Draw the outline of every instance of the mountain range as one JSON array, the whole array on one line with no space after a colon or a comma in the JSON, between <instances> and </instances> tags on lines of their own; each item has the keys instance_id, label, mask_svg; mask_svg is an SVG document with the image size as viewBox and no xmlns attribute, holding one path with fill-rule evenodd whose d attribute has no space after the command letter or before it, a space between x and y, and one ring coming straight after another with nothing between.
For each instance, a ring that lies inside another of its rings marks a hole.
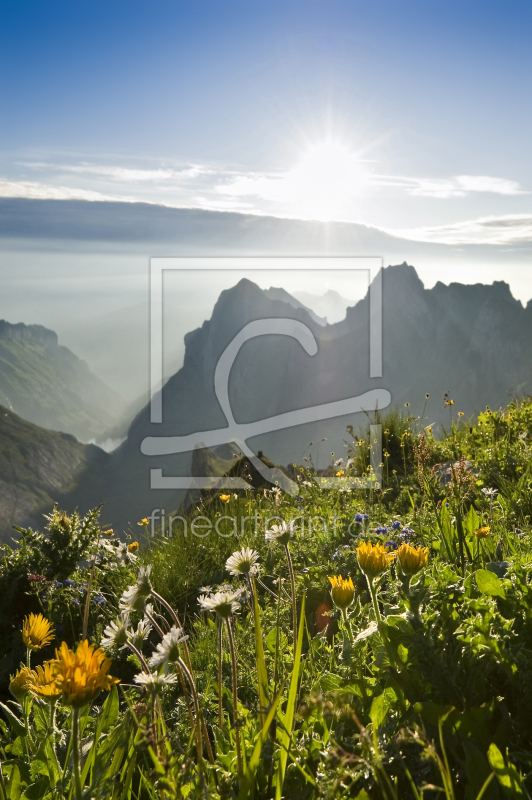
<instances>
[{"instance_id":1,"label":"mountain range","mask_svg":"<svg viewBox=\"0 0 532 800\"><path fill-rule=\"evenodd\" d=\"M204 442L210 431L227 427L227 419L215 390L215 371L221 354L247 324L259 320L291 320L310 331L318 348L314 356L305 351L299 342L287 336L263 335L244 342L229 373L228 399L237 423L256 423L272 416L355 397L372 390L385 389L390 393L392 406L402 407L408 402L412 413L421 414L427 392L430 396L423 423L448 426L450 417L442 395L450 391L455 415L459 409L468 417L489 405L493 408L506 405L512 397L532 392L532 303L524 307L512 295L506 282L470 285L440 283L426 290L413 267L405 263L384 269L382 276L382 319L383 369L381 379L369 376L369 294L347 310L344 320L326 325L299 302L277 291L263 290L246 277L220 295L208 320L185 336L184 364L166 383L162 391L163 423L151 423L149 404L137 414L122 445L95 465L88 464L73 486L61 490L61 496L84 511L97 497L105 502L104 520L118 530L135 529L136 522L156 509L176 510L185 496L183 488L150 489L150 469L160 470L164 478L224 470L230 462L226 451L218 455ZM351 414L250 436L246 442L254 453L261 451L276 464L301 463L310 452L315 465L323 467L347 452L346 425L353 425L355 430L368 422L365 413ZM141 452L146 437L175 437L199 433L193 446L185 452L155 456Z\"/></svg>"}]
</instances>

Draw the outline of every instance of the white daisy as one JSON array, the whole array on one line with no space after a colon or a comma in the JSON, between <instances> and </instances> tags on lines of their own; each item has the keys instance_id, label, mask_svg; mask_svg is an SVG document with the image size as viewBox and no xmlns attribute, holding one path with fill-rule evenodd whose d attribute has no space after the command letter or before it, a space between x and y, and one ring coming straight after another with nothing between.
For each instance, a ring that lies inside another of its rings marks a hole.
<instances>
[{"instance_id":1,"label":"white daisy","mask_svg":"<svg viewBox=\"0 0 532 800\"><path fill-rule=\"evenodd\" d=\"M226 566L227 571L233 576L244 575L249 575L253 570L259 558L258 552L248 547L245 547L240 550L235 552L227 559Z\"/></svg>"},{"instance_id":2,"label":"white daisy","mask_svg":"<svg viewBox=\"0 0 532 800\"><path fill-rule=\"evenodd\" d=\"M180 657L180 651L179 646L189 637L184 634L182 629L174 626L164 636L162 640L158 645L149 662L150 667L157 668L164 664L171 662L172 663L176 662Z\"/></svg>"},{"instance_id":3,"label":"white daisy","mask_svg":"<svg viewBox=\"0 0 532 800\"><path fill-rule=\"evenodd\" d=\"M294 530L294 523L293 521L289 523L285 521L278 525L273 525L271 529L267 530L265 534L266 541L275 542L284 545L288 544Z\"/></svg>"},{"instance_id":4,"label":"white daisy","mask_svg":"<svg viewBox=\"0 0 532 800\"><path fill-rule=\"evenodd\" d=\"M120 609L127 611L143 611L147 599L150 595L152 591L152 587L149 578L152 566L140 569L136 584L125 590L120 601Z\"/></svg>"},{"instance_id":5,"label":"white daisy","mask_svg":"<svg viewBox=\"0 0 532 800\"><path fill-rule=\"evenodd\" d=\"M110 650L116 646L120 648L125 646L128 641L129 628L130 622L128 611L122 611L121 614L104 629L104 635L100 643L101 647L106 650Z\"/></svg>"},{"instance_id":6,"label":"white daisy","mask_svg":"<svg viewBox=\"0 0 532 800\"><path fill-rule=\"evenodd\" d=\"M155 673L147 673L143 672L134 676L134 682L149 690L148 691L153 694L159 694L164 688L177 682L177 676L169 673L163 673L159 674Z\"/></svg>"},{"instance_id":7,"label":"white daisy","mask_svg":"<svg viewBox=\"0 0 532 800\"><path fill-rule=\"evenodd\" d=\"M201 595L198 599L199 603L203 610L208 611L215 611L222 619L227 619L238 610L244 590L241 589L236 591L220 591L210 595Z\"/></svg>"},{"instance_id":8,"label":"white daisy","mask_svg":"<svg viewBox=\"0 0 532 800\"><path fill-rule=\"evenodd\" d=\"M146 619L142 619L138 624L136 630L129 631L128 636L128 640L136 649L141 650L145 641L148 637L152 627L151 623Z\"/></svg>"}]
</instances>

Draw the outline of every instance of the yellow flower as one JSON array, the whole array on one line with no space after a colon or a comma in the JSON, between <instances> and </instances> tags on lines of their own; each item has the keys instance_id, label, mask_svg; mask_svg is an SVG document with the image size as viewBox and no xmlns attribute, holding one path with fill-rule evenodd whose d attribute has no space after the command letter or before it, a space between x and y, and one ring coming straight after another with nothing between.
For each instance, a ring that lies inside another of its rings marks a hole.
<instances>
[{"instance_id":1,"label":"yellow flower","mask_svg":"<svg viewBox=\"0 0 532 800\"><path fill-rule=\"evenodd\" d=\"M370 543L363 543L356 549L359 565L363 573L369 578L375 578L386 570L395 557L395 553L387 551L383 544L373 545Z\"/></svg>"},{"instance_id":2,"label":"yellow flower","mask_svg":"<svg viewBox=\"0 0 532 800\"><path fill-rule=\"evenodd\" d=\"M55 636L53 629L49 621L41 614L31 614L23 619L22 633L23 641L26 647L32 650L40 649L53 640Z\"/></svg>"},{"instance_id":3,"label":"yellow flower","mask_svg":"<svg viewBox=\"0 0 532 800\"><path fill-rule=\"evenodd\" d=\"M84 640L78 644L76 651L72 651L65 642L61 643L61 648L56 650L56 658L52 663L55 676L55 683L57 687L63 694L64 702L73 707L80 708L92 702L103 689L109 691L120 680L108 674L112 661L106 657L104 651L100 648L95 649L94 645L89 645L88 641Z\"/></svg>"},{"instance_id":4,"label":"yellow flower","mask_svg":"<svg viewBox=\"0 0 532 800\"><path fill-rule=\"evenodd\" d=\"M340 477L339 478L344 476L345 472L344 470L340 470L336 472L336 477Z\"/></svg>"},{"instance_id":5,"label":"yellow flower","mask_svg":"<svg viewBox=\"0 0 532 800\"><path fill-rule=\"evenodd\" d=\"M49 660L41 666L37 666L28 681L28 687L32 694L36 695L45 699L56 699L61 695L61 691L56 682L55 664L54 660Z\"/></svg>"},{"instance_id":6,"label":"yellow flower","mask_svg":"<svg viewBox=\"0 0 532 800\"><path fill-rule=\"evenodd\" d=\"M328 578L331 584L331 594L334 604L342 610L347 609L352 603L354 599L354 585L351 577L345 579L341 576Z\"/></svg>"},{"instance_id":7,"label":"yellow flower","mask_svg":"<svg viewBox=\"0 0 532 800\"><path fill-rule=\"evenodd\" d=\"M445 403L445 405L450 406L454 405L454 400L446 400Z\"/></svg>"},{"instance_id":8,"label":"yellow flower","mask_svg":"<svg viewBox=\"0 0 532 800\"><path fill-rule=\"evenodd\" d=\"M227 494L223 494L219 496L219 498L223 503L227 503L230 501L231 497L231 496Z\"/></svg>"},{"instance_id":9,"label":"yellow flower","mask_svg":"<svg viewBox=\"0 0 532 800\"><path fill-rule=\"evenodd\" d=\"M430 425L426 427L426 431L429 433L432 433L432 429L433 430L431 425Z\"/></svg>"},{"instance_id":10,"label":"yellow flower","mask_svg":"<svg viewBox=\"0 0 532 800\"><path fill-rule=\"evenodd\" d=\"M107 536L113 536L114 534L114 533L113 529L109 529L105 531L104 530L104 535ZM139 522L138 524L140 524Z\"/></svg>"},{"instance_id":11,"label":"yellow flower","mask_svg":"<svg viewBox=\"0 0 532 800\"><path fill-rule=\"evenodd\" d=\"M459 411L458 414L459 418L460 417L464 416L464 412Z\"/></svg>"},{"instance_id":12,"label":"yellow flower","mask_svg":"<svg viewBox=\"0 0 532 800\"><path fill-rule=\"evenodd\" d=\"M137 525L145 527L148 527L149 525L149 520L148 518L143 518L139 523L138 521Z\"/></svg>"},{"instance_id":13,"label":"yellow flower","mask_svg":"<svg viewBox=\"0 0 532 800\"><path fill-rule=\"evenodd\" d=\"M475 530L475 535L478 539L482 538L486 538L491 533L489 525Z\"/></svg>"},{"instance_id":14,"label":"yellow flower","mask_svg":"<svg viewBox=\"0 0 532 800\"><path fill-rule=\"evenodd\" d=\"M128 551L133 552L137 550L138 550L139 546L138 542L134 541L128 545Z\"/></svg>"},{"instance_id":15,"label":"yellow flower","mask_svg":"<svg viewBox=\"0 0 532 800\"><path fill-rule=\"evenodd\" d=\"M29 682L35 674L32 670L27 667L22 667L16 675L10 681L9 689L12 695L19 701L29 692Z\"/></svg>"},{"instance_id":16,"label":"yellow flower","mask_svg":"<svg viewBox=\"0 0 532 800\"><path fill-rule=\"evenodd\" d=\"M397 556L403 573L407 575L412 575L418 572L424 567L427 562L429 550L425 547L413 547L407 544L402 544L397 551Z\"/></svg>"}]
</instances>

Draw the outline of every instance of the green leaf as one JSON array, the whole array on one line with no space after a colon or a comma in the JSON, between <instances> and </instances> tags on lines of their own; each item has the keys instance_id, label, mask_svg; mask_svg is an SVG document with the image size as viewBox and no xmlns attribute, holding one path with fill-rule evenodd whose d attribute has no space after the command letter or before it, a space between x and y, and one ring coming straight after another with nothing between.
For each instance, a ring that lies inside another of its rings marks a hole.
<instances>
[{"instance_id":1,"label":"green leaf","mask_svg":"<svg viewBox=\"0 0 532 800\"><path fill-rule=\"evenodd\" d=\"M268 649L273 656L275 653L277 637L277 628L273 628L266 637L265 642ZM286 634L281 630L279 632L279 651L283 652L287 649L288 641Z\"/></svg>"},{"instance_id":2,"label":"green leaf","mask_svg":"<svg viewBox=\"0 0 532 800\"><path fill-rule=\"evenodd\" d=\"M17 736L26 736L26 731L24 726L20 719L14 714L8 706L1 702L0 701L0 706L8 719L11 727Z\"/></svg>"},{"instance_id":3,"label":"green leaf","mask_svg":"<svg viewBox=\"0 0 532 800\"><path fill-rule=\"evenodd\" d=\"M370 711L370 718L374 726L377 731L382 724L387 714L389 706L384 693L374 698L373 699Z\"/></svg>"},{"instance_id":4,"label":"green leaf","mask_svg":"<svg viewBox=\"0 0 532 800\"><path fill-rule=\"evenodd\" d=\"M475 576L476 582L479 589L482 593L491 596L498 596L502 598L506 597L504 589L500 580L492 571L481 569L476 571Z\"/></svg>"},{"instance_id":5,"label":"green leaf","mask_svg":"<svg viewBox=\"0 0 532 800\"><path fill-rule=\"evenodd\" d=\"M505 797L510 798L526 797L518 772L514 765L510 763L506 764L503 756L495 743L491 743L488 752L488 759L492 768L503 791Z\"/></svg>"}]
</instances>

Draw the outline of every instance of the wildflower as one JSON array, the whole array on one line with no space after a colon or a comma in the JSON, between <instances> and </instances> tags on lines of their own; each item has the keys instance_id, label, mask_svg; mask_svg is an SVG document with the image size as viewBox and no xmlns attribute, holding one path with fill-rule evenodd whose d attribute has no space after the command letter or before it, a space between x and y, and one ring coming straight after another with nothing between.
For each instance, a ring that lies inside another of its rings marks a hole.
<instances>
[{"instance_id":1,"label":"wildflower","mask_svg":"<svg viewBox=\"0 0 532 800\"><path fill-rule=\"evenodd\" d=\"M229 573L234 576L243 575L249 575L255 566L259 558L258 552L248 547L244 547L239 551L234 552L227 560L226 564L226 568Z\"/></svg>"},{"instance_id":2,"label":"wildflower","mask_svg":"<svg viewBox=\"0 0 532 800\"><path fill-rule=\"evenodd\" d=\"M490 535L491 531L489 526L485 526L475 530L475 535L478 539L485 538Z\"/></svg>"},{"instance_id":3,"label":"wildflower","mask_svg":"<svg viewBox=\"0 0 532 800\"><path fill-rule=\"evenodd\" d=\"M340 576L328 578L331 584L331 594L334 604L342 610L347 609L352 603L354 599L354 585L351 577L344 579L340 574Z\"/></svg>"},{"instance_id":4,"label":"wildflower","mask_svg":"<svg viewBox=\"0 0 532 800\"><path fill-rule=\"evenodd\" d=\"M203 586L205 587L200 587L199 591L203 594L209 594L213 592L213 588L210 586Z\"/></svg>"},{"instance_id":5,"label":"wildflower","mask_svg":"<svg viewBox=\"0 0 532 800\"><path fill-rule=\"evenodd\" d=\"M180 657L180 646L189 637L184 634L183 629L173 626L164 636L162 640L157 646L149 661L150 667L157 668L169 662L176 662Z\"/></svg>"},{"instance_id":6,"label":"wildflower","mask_svg":"<svg viewBox=\"0 0 532 800\"><path fill-rule=\"evenodd\" d=\"M63 587L63 583L59 581L55 581L55 588L60 589L64 588Z\"/></svg>"},{"instance_id":7,"label":"wildflower","mask_svg":"<svg viewBox=\"0 0 532 800\"><path fill-rule=\"evenodd\" d=\"M430 425L425 428L425 429L428 433L432 433L433 428L432 427L431 425Z\"/></svg>"},{"instance_id":8,"label":"wildflower","mask_svg":"<svg viewBox=\"0 0 532 800\"><path fill-rule=\"evenodd\" d=\"M494 499L498 493L498 490L494 488L489 488L483 487L481 490L482 493L491 500L492 498Z\"/></svg>"},{"instance_id":9,"label":"wildflower","mask_svg":"<svg viewBox=\"0 0 532 800\"><path fill-rule=\"evenodd\" d=\"M397 557L404 575L412 575L417 573L424 567L427 562L429 549L425 547L413 547L407 544L402 544L397 551Z\"/></svg>"},{"instance_id":10,"label":"wildflower","mask_svg":"<svg viewBox=\"0 0 532 800\"><path fill-rule=\"evenodd\" d=\"M141 650L144 642L148 637L152 627L151 623L146 619L139 620L139 622L135 630L128 631L128 640L136 649Z\"/></svg>"},{"instance_id":11,"label":"wildflower","mask_svg":"<svg viewBox=\"0 0 532 800\"><path fill-rule=\"evenodd\" d=\"M128 631L130 624L129 612L122 611L119 617L112 621L104 630L104 635L100 644L106 650L110 649L115 646L120 648L126 646L128 639Z\"/></svg>"},{"instance_id":12,"label":"wildflower","mask_svg":"<svg viewBox=\"0 0 532 800\"><path fill-rule=\"evenodd\" d=\"M219 499L224 503L229 503L231 498L232 497L228 494L223 494L219 496Z\"/></svg>"},{"instance_id":13,"label":"wildflower","mask_svg":"<svg viewBox=\"0 0 532 800\"><path fill-rule=\"evenodd\" d=\"M129 587L123 594L120 601L120 609L127 611L144 611L145 603L152 591L152 587L150 582L151 564L147 567L140 569L136 584Z\"/></svg>"},{"instance_id":14,"label":"wildflower","mask_svg":"<svg viewBox=\"0 0 532 800\"><path fill-rule=\"evenodd\" d=\"M128 551L131 552L135 552L139 549L139 545L137 541L132 541L128 546Z\"/></svg>"},{"instance_id":15,"label":"wildflower","mask_svg":"<svg viewBox=\"0 0 532 800\"><path fill-rule=\"evenodd\" d=\"M450 406L454 405L454 400L450 399L452 400L446 400L445 403L446 406Z\"/></svg>"},{"instance_id":16,"label":"wildflower","mask_svg":"<svg viewBox=\"0 0 532 800\"><path fill-rule=\"evenodd\" d=\"M76 583L76 582L69 579L65 579L64 581L64 585L67 587L75 587Z\"/></svg>"},{"instance_id":17,"label":"wildflower","mask_svg":"<svg viewBox=\"0 0 532 800\"><path fill-rule=\"evenodd\" d=\"M464 412L459 411L458 414L459 417L463 417L464 416Z\"/></svg>"},{"instance_id":18,"label":"wildflower","mask_svg":"<svg viewBox=\"0 0 532 800\"><path fill-rule=\"evenodd\" d=\"M399 535L402 540L405 541L415 534L415 531L411 528L407 526L405 526L402 531Z\"/></svg>"},{"instance_id":19,"label":"wildflower","mask_svg":"<svg viewBox=\"0 0 532 800\"><path fill-rule=\"evenodd\" d=\"M108 691L120 680L110 675L111 659L106 658L104 651L89 644L86 639L78 644L76 651L70 650L67 644L63 642L60 649L56 649L56 658L53 663L56 684L63 694L64 703L75 708L80 708L90 703L104 690Z\"/></svg>"},{"instance_id":20,"label":"wildflower","mask_svg":"<svg viewBox=\"0 0 532 800\"><path fill-rule=\"evenodd\" d=\"M144 518L139 522L137 524L138 526L147 527L148 527L149 523L149 519L148 518Z\"/></svg>"},{"instance_id":21,"label":"wildflower","mask_svg":"<svg viewBox=\"0 0 532 800\"><path fill-rule=\"evenodd\" d=\"M340 470L336 472L336 477L338 477L339 478L344 476L345 475L345 471L344 470Z\"/></svg>"},{"instance_id":22,"label":"wildflower","mask_svg":"<svg viewBox=\"0 0 532 800\"><path fill-rule=\"evenodd\" d=\"M426 393L425 396L426 399L429 399L430 395L429 393Z\"/></svg>"},{"instance_id":23,"label":"wildflower","mask_svg":"<svg viewBox=\"0 0 532 800\"><path fill-rule=\"evenodd\" d=\"M109 530L104 531L104 535L109 537L114 535L114 533L113 529L107 529Z\"/></svg>"},{"instance_id":24,"label":"wildflower","mask_svg":"<svg viewBox=\"0 0 532 800\"><path fill-rule=\"evenodd\" d=\"M119 559L123 565L128 565L133 563L137 561L137 557L134 552L129 550L127 544L120 542L115 550L116 556Z\"/></svg>"},{"instance_id":25,"label":"wildflower","mask_svg":"<svg viewBox=\"0 0 532 800\"><path fill-rule=\"evenodd\" d=\"M382 526L375 528L375 533L384 535L384 534L388 533L388 529L386 527Z\"/></svg>"},{"instance_id":26,"label":"wildflower","mask_svg":"<svg viewBox=\"0 0 532 800\"><path fill-rule=\"evenodd\" d=\"M243 591L241 589L236 591L220 591L208 596L203 595L199 597L199 603L203 610L210 611L215 611L220 618L227 619L238 610L240 601Z\"/></svg>"},{"instance_id":27,"label":"wildflower","mask_svg":"<svg viewBox=\"0 0 532 800\"><path fill-rule=\"evenodd\" d=\"M395 553L388 553L383 544L374 545L364 542L356 550L360 567L363 573L370 579L377 577L386 570L395 557Z\"/></svg>"},{"instance_id":28,"label":"wildflower","mask_svg":"<svg viewBox=\"0 0 532 800\"><path fill-rule=\"evenodd\" d=\"M45 580L45 576L44 575L34 574L28 574L28 580L31 582L40 582Z\"/></svg>"},{"instance_id":29,"label":"wildflower","mask_svg":"<svg viewBox=\"0 0 532 800\"><path fill-rule=\"evenodd\" d=\"M72 603L75 605L79 606L80 604L80 602L78 598L76 597L72 599Z\"/></svg>"},{"instance_id":30,"label":"wildflower","mask_svg":"<svg viewBox=\"0 0 532 800\"><path fill-rule=\"evenodd\" d=\"M36 650L43 647L54 639L55 635L52 627L49 621L41 614L34 614L32 613L23 620L22 635L25 646L31 650Z\"/></svg>"},{"instance_id":31,"label":"wildflower","mask_svg":"<svg viewBox=\"0 0 532 800\"><path fill-rule=\"evenodd\" d=\"M265 532L265 537L267 541L274 542L284 545L287 545L292 535L294 528L294 523L292 522L288 523L284 521L279 525L273 525L272 528Z\"/></svg>"},{"instance_id":32,"label":"wildflower","mask_svg":"<svg viewBox=\"0 0 532 800\"><path fill-rule=\"evenodd\" d=\"M391 528L393 530L400 530L401 528L401 523L397 520L396 520L392 523Z\"/></svg>"},{"instance_id":33,"label":"wildflower","mask_svg":"<svg viewBox=\"0 0 532 800\"><path fill-rule=\"evenodd\" d=\"M99 606L101 606L105 604L105 602L106 602L104 597L97 595L96 594L93 598L93 601Z\"/></svg>"},{"instance_id":34,"label":"wildflower","mask_svg":"<svg viewBox=\"0 0 532 800\"><path fill-rule=\"evenodd\" d=\"M398 542L394 540L391 540L385 543L385 547L390 548L393 550L397 550L398 546L399 548Z\"/></svg>"},{"instance_id":35,"label":"wildflower","mask_svg":"<svg viewBox=\"0 0 532 800\"><path fill-rule=\"evenodd\" d=\"M165 688L176 683L177 679L176 675L167 673L155 674L143 672L134 676L135 683L147 689L151 694L156 695L160 693Z\"/></svg>"},{"instance_id":36,"label":"wildflower","mask_svg":"<svg viewBox=\"0 0 532 800\"><path fill-rule=\"evenodd\" d=\"M28 688L33 694L44 699L53 700L57 699L61 694L61 690L56 683L55 664L53 660L49 660L41 666L37 666L28 681Z\"/></svg>"},{"instance_id":37,"label":"wildflower","mask_svg":"<svg viewBox=\"0 0 532 800\"><path fill-rule=\"evenodd\" d=\"M29 683L31 679L35 674L32 670L27 667L22 667L16 675L10 680L9 689L12 695L20 702L23 697L29 692Z\"/></svg>"},{"instance_id":38,"label":"wildflower","mask_svg":"<svg viewBox=\"0 0 532 800\"><path fill-rule=\"evenodd\" d=\"M361 523L366 521L369 519L369 515L360 513L356 513L354 519L355 523Z\"/></svg>"}]
</instances>

